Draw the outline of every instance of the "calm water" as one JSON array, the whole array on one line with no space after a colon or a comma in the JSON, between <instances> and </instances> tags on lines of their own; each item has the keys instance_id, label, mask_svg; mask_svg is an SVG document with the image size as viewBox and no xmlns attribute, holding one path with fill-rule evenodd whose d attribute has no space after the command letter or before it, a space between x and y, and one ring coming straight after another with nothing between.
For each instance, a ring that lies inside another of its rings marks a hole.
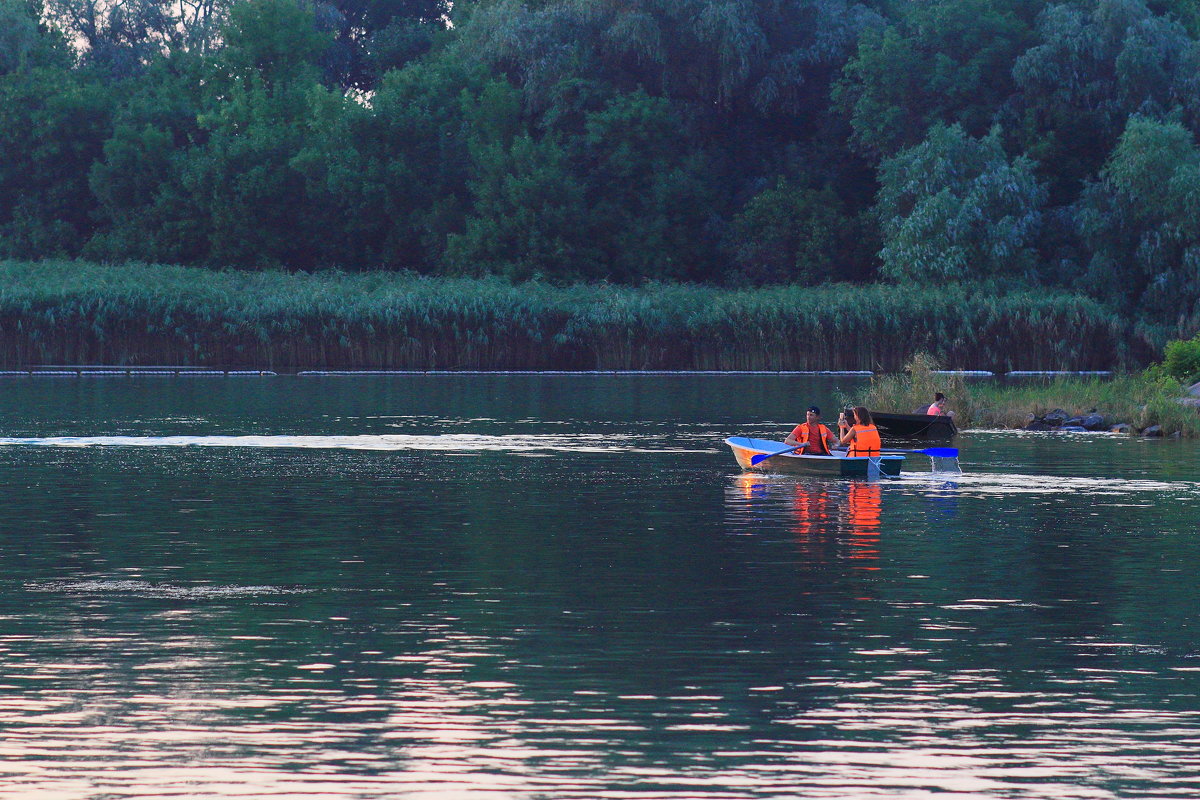
<instances>
[{"instance_id":1,"label":"calm water","mask_svg":"<svg viewBox=\"0 0 1200 800\"><path fill-rule=\"evenodd\" d=\"M0 727L0 796L48 798L766 798L1091 798L1200 796L1200 449L1191 443L982 432L960 437L964 475L931 474L925 457L910 458L902 480L876 483L740 474L721 439L730 434L780 438L810 401L827 405L855 380L776 377L434 376L425 377L4 379L0 404Z\"/></svg>"}]
</instances>

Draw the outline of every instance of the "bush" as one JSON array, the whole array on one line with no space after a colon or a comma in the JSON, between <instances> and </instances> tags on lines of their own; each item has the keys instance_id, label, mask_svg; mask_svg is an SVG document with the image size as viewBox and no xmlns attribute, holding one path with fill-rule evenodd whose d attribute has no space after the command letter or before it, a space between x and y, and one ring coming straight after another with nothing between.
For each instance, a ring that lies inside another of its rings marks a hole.
<instances>
[{"instance_id":1,"label":"bush","mask_svg":"<svg viewBox=\"0 0 1200 800\"><path fill-rule=\"evenodd\" d=\"M1200 378L1200 332L1190 340L1176 340L1167 344L1164 351L1164 357L1163 368L1166 374L1182 382L1190 382Z\"/></svg>"}]
</instances>

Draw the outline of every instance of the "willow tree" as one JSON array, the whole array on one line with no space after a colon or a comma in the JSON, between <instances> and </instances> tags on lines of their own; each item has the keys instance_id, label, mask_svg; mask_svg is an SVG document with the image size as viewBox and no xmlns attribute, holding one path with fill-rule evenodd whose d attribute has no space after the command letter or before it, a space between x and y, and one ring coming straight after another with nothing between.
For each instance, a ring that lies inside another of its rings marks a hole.
<instances>
[{"instance_id":1,"label":"willow tree","mask_svg":"<svg viewBox=\"0 0 1200 800\"><path fill-rule=\"evenodd\" d=\"M1037 258L1033 246L1041 221L1046 192L1034 175L1034 164L1025 157L1010 158L1003 149L999 127L980 139L970 137L960 126L935 125L923 142L881 163L878 210L884 243L880 255L883 275L894 280L937 282L1000 276L1031 279Z\"/></svg>"},{"instance_id":2,"label":"willow tree","mask_svg":"<svg viewBox=\"0 0 1200 800\"><path fill-rule=\"evenodd\" d=\"M1141 317L1177 326L1184 334L1200 326L1200 149L1193 134L1179 123L1137 116L1131 118L1097 180L1088 186L1079 201L1079 229L1091 254L1089 282L1097 293Z\"/></svg>"},{"instance_id":3,"label":"willow tree","mask_svg":"<svg viewBox=\"0 0 1200 800\"><path fill-rule=\"evenodd\" d=\"M904 5L900 18L886 26L866 29L834 90L835 101L850 120L855 148L875 159L894 155L898 150L918 144L932 123L958 123L971 135L983 135L997 121L1002 107L1014 90L1011 73L1013 60L1032 43L1032 17L1040 3L1035 0L998 4L989 0L936 0Z\"/></svg>"},{"instance_id":4,"label":"willow tree","mask_svg":"<svg viewBox=\"0 0 1200 800\"><path fill-rule=\"evenodd\" d=\"M1131 113L1161 115L1178 106L1184 122L1194 131L1200 130L1200 44L1175 17L1158 15L1142 0L1097 0L1086 5L1064 4L1051 6L1038 18L1037 43L1013 62L1013 75L1018 90L1010 106L1020 147L1037 160L1050 166L1054 202L1069 203L1083 182L1094 176L1110 153Z\"/></svg>"}]
</instances>

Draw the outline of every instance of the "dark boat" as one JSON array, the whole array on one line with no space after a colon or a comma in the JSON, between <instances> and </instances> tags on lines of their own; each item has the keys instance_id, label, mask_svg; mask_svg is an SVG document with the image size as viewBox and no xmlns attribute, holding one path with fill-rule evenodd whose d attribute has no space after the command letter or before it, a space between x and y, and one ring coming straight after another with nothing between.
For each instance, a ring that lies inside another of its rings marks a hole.
<instances>
[{"instance_id":1,"label":"dark boat","mask_svg":"<svg viewBox=\"0 0 1200 800\"><path fill-rule=\"evenodd\" d=\"M872 419L883 436L893 438L932 440L950 440L958 433L952 416L942 415L937 416L922 414L896 414L877 412L871 412Z\"/></svg>"}]
</instances>

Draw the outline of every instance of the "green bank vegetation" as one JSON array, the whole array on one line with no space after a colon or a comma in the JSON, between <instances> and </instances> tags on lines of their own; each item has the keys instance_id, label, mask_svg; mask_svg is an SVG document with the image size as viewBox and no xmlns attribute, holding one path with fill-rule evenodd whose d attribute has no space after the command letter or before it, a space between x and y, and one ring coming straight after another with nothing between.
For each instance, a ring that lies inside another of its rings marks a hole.
<instances>
[{"instance_id":1,"label":"green bank vegetation","mask_svg":"<svg viewBox=\"0 0 1200 800\"><path fill-rule=\"evenodd\" d=\"M1200 380L1200 332L1190 340L1176 340L1168 343L1165 348L1161 371L1170 377L1187 383Z\"/></svg>"},{"instance_id":2,"label":"green bank vegetation","mask_svg":"<svg viewBox=\"0 0 1200 800\"><path fill-rule=\"evenodd\" d=\"M36 262L0 261L0 337L6 343L0 358L9 367L40 364L189 365L265 368L520 369L899 370L914 348L935 352L945 363L969 369L1106 369L1117 363L1142 361L1158 350L1150 335L1103 304L1072 294L956 284L937 290L916 286L790 286L740 290L662 283L633 287L610 284L555 285L536 281L515 284L500 278L433 277L404 273L242 271L134 264L111 266L76 261Z\"/></svg>"},{"instance_id":3,"label":"green bank vegetation","mask_svg":"<svg viewBox=\"0 0 1200 800\"><path fill-rule=\"evenodd\" d=\"M1164 435L1200 436L1200 408L1180 402L1186 393L1186 385L1157 364L1141 372L1117 374L1111 377L1075 376L1038 377L1003 380L973 380L957 375L938 374L938 361L925 354L918 354L898 373L876 376L862 394L849 399L853 402L881 410L909 412L928 406L936 390L946 394L959 428L1021 428L1057 409L1079 418L1093 412L1103 416L1108 427L1127 423L1134 434L1156 425ZM1200 377L1200 364L1190 376Z\"/></svg>"},{"instance_id":4,"label":"green bank vegetation","mask_svg":"<svg viewBox=\"0 0 1200 800\"><path fill-rule=\"evenodd\" d=\"M0 0L0 257L182 264L220 268L410 272L463 280L424 285L414 279L299 278L300 298L268 300L279 277L213 277L155 322L182 351L225 359L263 347L284 325L305 333L290 360L313 359L313 348L357 349L351 361L382 364L388 347L399 360L476 365L490 351L498 366L534 360L515 351L554 344L570 363L666 364L681 347L696 366L897 366L898 333L939 329L946 362L993 368L1015 358L1030 367L1104 366L1139 349L1138 338L1114 337L1111 315L1182 338L1200 329L1200 90L1200 6L1192 0L758 0L395 0L221 0L183 4L161 0ZM129 309L152 301L123 288L79 343L147 335ZM760 298L679 288L681 282L727 287L831 284L815 294L769 289ZM382 298L400 283L437 300L428 311L384 312ZM579 281L661 286L665 299L612 287L549 290ZM491 274L529 283L525 300L500 283L470 283ZM43 332L38 346L61 353L70 334ZM890 287L861 290L858 311L842 298L845 283ZM780 304L816 308L815 320L793 322ZM1083 352L1057 346L1053 321ZM894 321L866 318L886 303ZM91 326L89 312L62 310ZM692 308L714 297L715 311ZM1095 364L1103 348L1119 355Z\"/></svg>"}]
</instances>

